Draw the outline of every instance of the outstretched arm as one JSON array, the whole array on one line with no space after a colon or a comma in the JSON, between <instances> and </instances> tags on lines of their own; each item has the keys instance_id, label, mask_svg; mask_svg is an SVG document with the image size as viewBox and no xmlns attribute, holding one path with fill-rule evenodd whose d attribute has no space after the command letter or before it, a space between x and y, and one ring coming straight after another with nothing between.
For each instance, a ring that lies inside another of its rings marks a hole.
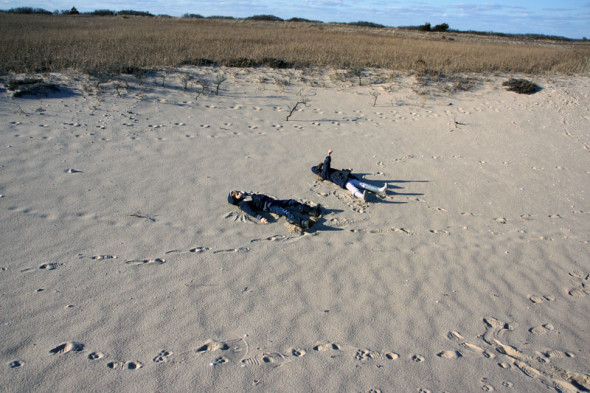
<instances>
[{"instance_id":1,"label":"outstretched arm","mask_svg":"<svg viewBox=\"0 0 590 393\"><path fill-rule=\"evenodd\" d=\"M330 150L324 161L322 168L322 170L320 176L325 180L329 179L330 170L331 164L331 155L332 151Z\"/></svg>"},{"instance_id":2,"label":"outstretched arm","mask_svg":"<svg viewBox=\"0 0 590 393\"><path fill-rule=\"evenodd\" d=\"M252 207L248 201L243 201L238 204L239 209L245 213L254 218L258 220L262 223L268 223L268 220L257 213L258 212L254 209Z\"/></svg>"}]
</instances>

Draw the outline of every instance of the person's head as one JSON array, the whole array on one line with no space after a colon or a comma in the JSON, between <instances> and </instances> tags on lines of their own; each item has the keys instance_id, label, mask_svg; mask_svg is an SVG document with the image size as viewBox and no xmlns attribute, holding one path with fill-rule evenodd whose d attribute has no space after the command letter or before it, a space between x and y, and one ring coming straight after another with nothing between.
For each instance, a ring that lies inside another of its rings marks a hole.
<instances>
[{"instance_id":1,"label":"person's head","mask_svg":"<svg viewBox=\"0 0 590 393\"><path fill-rule=\"evenodd\" d=\"M242 192L237 190L232 190L228 195L228 202L231 204L235 205L239 203L243 198L244 196Z\"/></svg>"},{"instance_id":2,"label":"person's head","mask_svg":"<svg viewBox=\"0 0 590 393\"><path fill-rule=\"evenodd\" d=\"M323 179L321 175L323 169L324 163L322 162L317 165L317 179L321 181Z\"/></svg>"}]
</instances>

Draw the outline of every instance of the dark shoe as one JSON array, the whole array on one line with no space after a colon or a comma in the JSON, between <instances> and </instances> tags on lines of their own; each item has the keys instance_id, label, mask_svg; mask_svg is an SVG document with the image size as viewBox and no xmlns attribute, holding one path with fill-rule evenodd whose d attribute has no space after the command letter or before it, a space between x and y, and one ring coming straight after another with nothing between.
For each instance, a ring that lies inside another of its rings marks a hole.
<instances>
[{"instance_id":1,"label":"dark shoe","mask_svg":"<svg viewBox=\"0 0 590 393\"><path fill-rule=\"evenodd\" d=\"M312 225L312 224L311 220L307 219L303 219L305 220L301 220L301 222L299 226L303 229L309 229Z\"/></svg>"},{"instance_id":2,"label":"dark shoe","mask_svg":"<svg viewBox=\"0 0 590 393\"><path fill-rule=\"evenodd\" d=\"M318 204L317 205L311 208L310 212L310 216L315 217L319 217L321 214L321 206L322 205Z\"/></svg>"}]
</instances>

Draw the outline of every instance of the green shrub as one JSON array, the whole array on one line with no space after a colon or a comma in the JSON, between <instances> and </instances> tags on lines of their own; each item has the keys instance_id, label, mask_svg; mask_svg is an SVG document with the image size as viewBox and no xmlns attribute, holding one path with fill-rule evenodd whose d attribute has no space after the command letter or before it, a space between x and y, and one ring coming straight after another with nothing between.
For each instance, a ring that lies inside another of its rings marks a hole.
<instances>
[{"instance_id":1,"label":"green shrub","mask_svg":"<svg viewBox=\"0 0 590 393\"><path fill-rule=\"evenodd\" d=\"M95 10L90 13L90 15L101 16L112 16L116 15L116 12L111 10L103 9L98 9L100 10Z\"/></svg>"},{"instance_id":2,"label":"green shrub","mask_svg":"<svg viewBox=\"0 0 590 393\"><path fill-rule=\"evenodd\" d=\"M383 25L378 24L370 22L364 21L357 21L359 22L355 22L349 23L350 25L362 27L379 28L385 28L385 26Z\"/></svg>"},{"instance_id":3,"label":"green shrub","mask_svg":"<svg viewBox=\"0 0 590 393\"><path fill-rule=\"evenodd\" d=\"M49 15L53 14L51 12L41 8L23 7L19 7L17 8L13 8L7 11L8 13L23 14L40 14Z\"/></svg>"},{"instance_id":4,"label":"green shrub","mask_svg":"<svg viewBox=\"0 0 590 393\"><path fill-rule=\"evenodd\" d=\"M446 23L441 23L443 24L436 25L434 26L433 31L437 31L442 32L447 31L449 29L449 25Z\"/></svg>"},{"instance_id":5,"label":"green shrub","mask_svg":"<svg viewBox=\"0 0 590 393\"><path fill-rule=\"evenodd\" d=\"M419 30L424 31L431 31L431 25L430 23L426 23L423 25L419 26Z\"/></svg>"},{"instance_id":6,"label":"green shrub","mask_svg":"<svg viewBox=\"0 0 590 393\"><path fill-rule=\"evenodd\" d=\"M250 17L244 18L247 20L266 21L283 21L283 19L272 15L255 15Z\"/></svg>"}]
</instances>

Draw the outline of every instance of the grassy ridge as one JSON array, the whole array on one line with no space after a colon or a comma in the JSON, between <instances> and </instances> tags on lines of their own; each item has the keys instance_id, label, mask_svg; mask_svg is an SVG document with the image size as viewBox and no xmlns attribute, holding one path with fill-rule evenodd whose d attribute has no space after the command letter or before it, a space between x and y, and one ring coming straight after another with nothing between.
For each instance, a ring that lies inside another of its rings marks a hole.
<instances>
[{"instance_id":1,"label":"grassy ridge","mask_svg":"<svg viewBox=\"0 0 590 393\"><path fill-rule=\"evenodd\" d=\"M221 65L242 65L267 64L271 58L278 63L295 67L320 66L340 68L376 67L400 71L416 70L435 73L486 72L519 72L533 74L557 72L562 73L585 73L590 71L590 44L581 42L569 43L525 41L497 37L480 38L466 34L405 32L397 29L374 29L358 27L295 22L262 22L239 20L119 17L28 15L0 14L0 73L74 70L85 71L101 69L116 72L132 68L156 68L212 62Z\"/></svg>"}]
</instances>

